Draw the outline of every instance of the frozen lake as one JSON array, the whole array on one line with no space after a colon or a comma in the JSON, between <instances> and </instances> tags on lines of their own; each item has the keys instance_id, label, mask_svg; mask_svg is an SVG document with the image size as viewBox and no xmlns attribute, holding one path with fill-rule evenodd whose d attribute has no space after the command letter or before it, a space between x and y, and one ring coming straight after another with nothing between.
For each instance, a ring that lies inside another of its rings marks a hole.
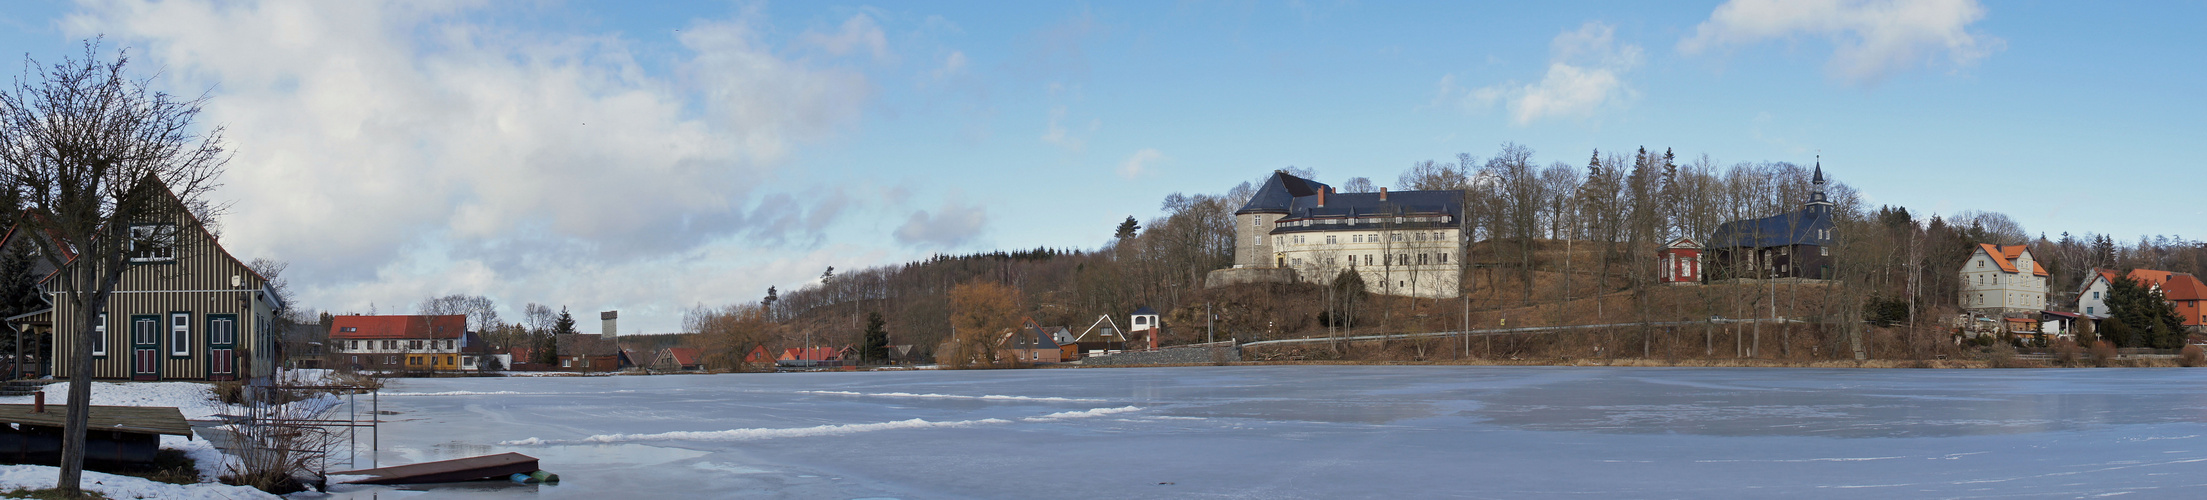
<instances>
[{"instance_id":1,"label":"frozen lake","mask_svg":"<svg viewBox=\"0 0 2207 500\"><path fill-rule=\"evenodd\" d=\"M383 466L509 451L541 457L545 468L563 476L561 485L440 487L416 492L377 487L343 487L340 498L658 498L672 496L811 498L1422 498L1619 497L1708 498L2076 497L2189 498L2207 497L2207 369L1867 370L1498 367L1271 366L560 378L401 379L386 387Z\"/></svg>"}]
</instances>

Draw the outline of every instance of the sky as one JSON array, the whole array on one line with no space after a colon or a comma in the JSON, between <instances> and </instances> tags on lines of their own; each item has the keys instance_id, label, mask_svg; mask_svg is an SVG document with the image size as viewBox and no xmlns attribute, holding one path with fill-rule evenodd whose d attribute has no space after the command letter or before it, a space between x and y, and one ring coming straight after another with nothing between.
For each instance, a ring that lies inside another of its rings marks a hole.
<instances>
[{"instance_id":1,"label":"sky","mask_svg":"<svg viewBox=\"0 0 2207 500\"><path fill-rule=\"evenodd\" d=\"M408 313L422 298L455 293L492 297L511 321L531 301L587 313L620 309L623 334L677 331L685 308L756 301L770 285L790 290L816 281L823 271L899 263L937 254L1036 248L1099 248L1124 217L1152 218L1168 193L1218 193L1282 167L1310 168L1329 184L1362 175L1385 187L1416 161L1489 156L1510 141L1535 149L1538 162L1582 165L1592 151L1646 148L1727 164L1764 161L1821 162L1829 176L1856 187L1870 204L1904 206L1916 213L2006 212L2032 233L2202 237L2199 162L2183 152L2207 135L2205 2L1738 0L1718 2L705 2L483 1L354 2L81 0L0 4L0 55L50 62L82 53L84 39L103 37L103 50L127 49L137 70L170 93L207 96L202 125L222 127L233 157L212 200L231 204L220 223L224 246L242 259L282 259L301 306L339 313Z\"/></svg>"}]
</instances>

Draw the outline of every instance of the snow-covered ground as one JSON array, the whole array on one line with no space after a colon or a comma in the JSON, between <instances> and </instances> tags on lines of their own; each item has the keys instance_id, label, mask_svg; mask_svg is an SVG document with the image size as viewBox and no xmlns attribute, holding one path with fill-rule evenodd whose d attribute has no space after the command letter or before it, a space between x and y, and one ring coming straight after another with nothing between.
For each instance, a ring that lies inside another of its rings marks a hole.
<instances>
[{"instance_id":1,"label":"snow-covered ground","mask_svg":"<svg viewBox=\"0 0 2207 500\"><path fill-rule=\"evenodd\" d=\"M204 438L189 439L179 436L161 436L161 448L181 450L195 460L201 484L177 485L87 471L84 488L104 493L111 498L274 498L251 488L216 484L216 478L228 474L237 461L236 457L225 454ZM236 415L244 413L243 407L224 404L217 399L210 384L193 382L93 382L92 404L115 406L176 406L187 420L212 420L218 415ZM58 476L58 467L14 464L0 469L0 491L22 488L51 488ZM48 406L66 404L70 382L59 382L43 387ZM317 380L327 375L325 370L286 371L285 378L303 382ZM335 397L324 397L291 404L319 407L335 406L339 403ZM30 404L33 396L0 397L0 404Z\"/></svg>"},{"instance_id":2,"label":"snow-covered ground","mask_svg":"<svg viewBox=\"0 0 2207 500\"><path fill-rule=\"evenodd\" d=\"M380 404L386 415L380 466L516 451L541 458L543 467L564 477L560 485L469 484L400 492L388 487L341 486L339 499L413 494L424 498L631 497L642 491L700 497L877 498L1225 498L1630 497L1745 498L2040 497L2196 497L2207 489L2207 369L2023 370L1865 370L1477 367L1275 366L1089 370L924 371L643 377L402 379L393 381Z\"/></svg>"}]
</instances>

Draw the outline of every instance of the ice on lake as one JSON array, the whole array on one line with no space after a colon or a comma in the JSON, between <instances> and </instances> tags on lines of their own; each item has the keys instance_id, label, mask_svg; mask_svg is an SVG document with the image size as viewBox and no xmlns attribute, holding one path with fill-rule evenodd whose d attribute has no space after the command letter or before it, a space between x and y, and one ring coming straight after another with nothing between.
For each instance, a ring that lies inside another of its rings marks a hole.
<instances>
[{"instance_id":1,"label":"ice on lake","mask_svg":"<svg viewBox=\"0 0 2207 500\"><path fill-rule=\"evenodd\" d=\"M381 466L512 451L538 457L564 480L557 486L479 484L418 489L342 486L338 498L703 497L850 498L1424 498L1620 497L1713 498L2075 497L2192 498L2207 496L2207 370L2166 369L1943 370L1328 366L1264 366L1125 369L876 372L686 376L398 379L385 388Z\"/></svg>"}]
</instances>

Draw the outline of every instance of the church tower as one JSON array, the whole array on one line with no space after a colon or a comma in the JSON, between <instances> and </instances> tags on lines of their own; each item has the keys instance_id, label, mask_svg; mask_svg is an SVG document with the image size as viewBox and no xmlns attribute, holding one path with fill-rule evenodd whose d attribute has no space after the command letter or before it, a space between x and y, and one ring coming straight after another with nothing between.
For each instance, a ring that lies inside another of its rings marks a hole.
<instances>
[{"instance_id":1,"label":"church tower","mask_svg":"<svg viewBox=\"0 0 2207 500\"><path fill-rule=\"evenodd\" d=\"M1810 213L1829 216L1834 205L1828 201L1825 190L1825 181L1821 169L1819 160L1816 164L1812 180L1812 191L1809 196L1809 200L1804 207Z\"/></svg>"}]
</instances>

